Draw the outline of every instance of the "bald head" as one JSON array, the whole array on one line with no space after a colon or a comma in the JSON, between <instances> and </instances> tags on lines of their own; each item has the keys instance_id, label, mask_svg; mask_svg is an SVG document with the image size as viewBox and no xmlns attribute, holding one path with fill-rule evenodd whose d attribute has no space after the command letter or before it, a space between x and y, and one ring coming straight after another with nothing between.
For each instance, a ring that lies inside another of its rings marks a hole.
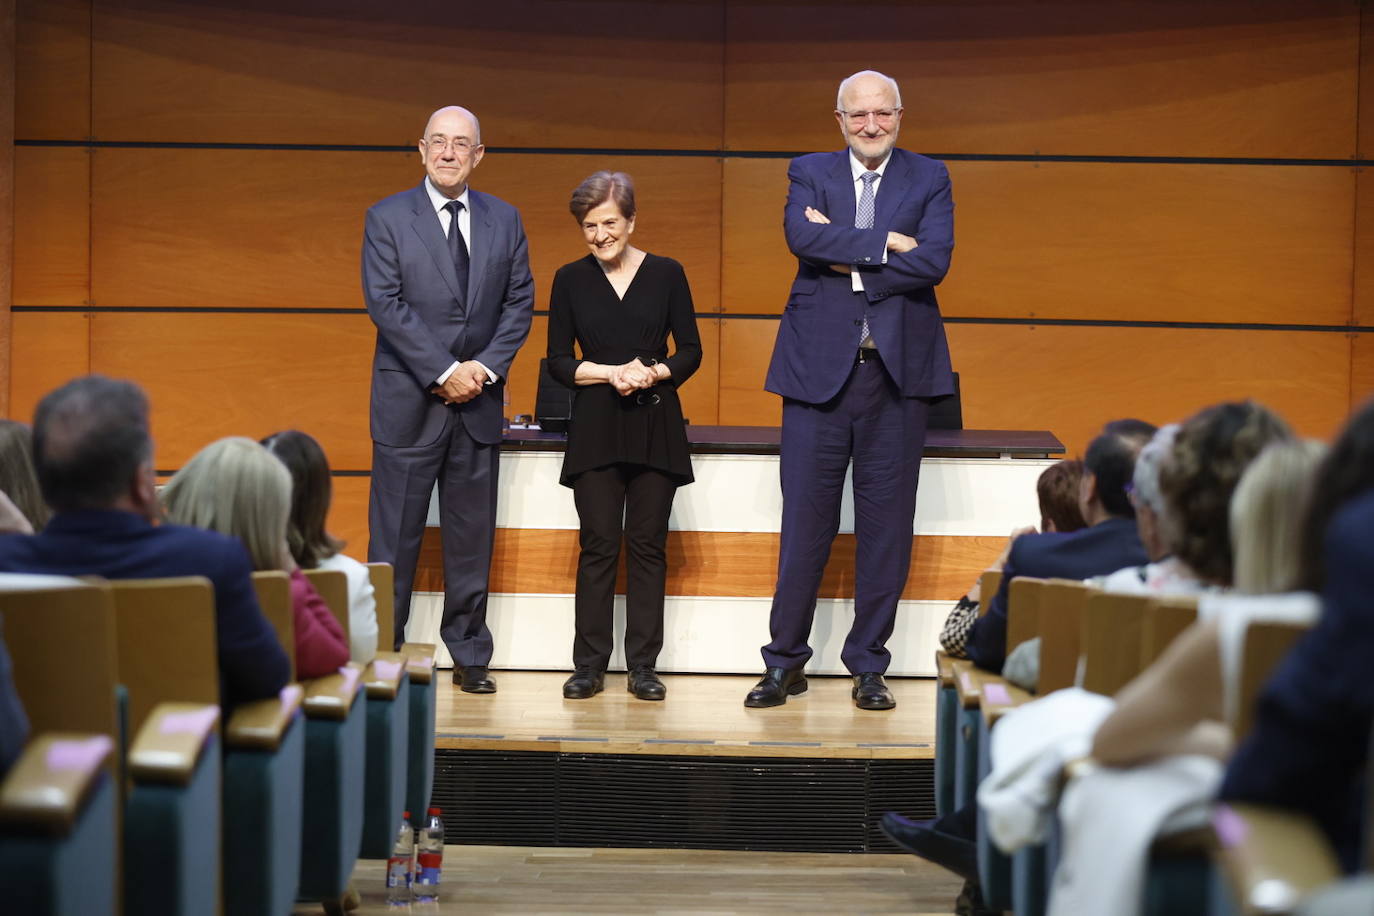
<instances>
[{"instance_id":1,"label":"bald head","mask_svg":"<svg viewBox=\"0 0 1374 916\"><path fill-rule=\"evenodd\" d=\"M841 82L837 94L836 110L852 110L851 95L864 94L887 95L889 108L902 108L899 86L894 79L880 72L872 70L863 70L850 75Z\"/></svg>"},{"instance_id":2,"label":"bald head","mask_svg":"<svg viewBox=\"0 0 1374 916\"><path fill-rule=\"evenodd\" d=\"M458 199L466 190L469 177L483 156L478 119L468 110L460 106L446 106L435 111L430 117L418 146L430 183L442 194L451 199Z\"/></svg>"},{"instance_id":3,"label":"bald head","mask_svg":"<svg viewBox=\"0 0 1374 916\"><path fill-rule=\"evenodd\" d=\"M461 106L454 105L440 108L431 114L424 130L423 137L428 138L437 132L453 137L454 118L466 122L466 126L458 130L468 136L473 145L481 145L480 124L476 116L469 110Z\"/></svg>"}]
</instances>

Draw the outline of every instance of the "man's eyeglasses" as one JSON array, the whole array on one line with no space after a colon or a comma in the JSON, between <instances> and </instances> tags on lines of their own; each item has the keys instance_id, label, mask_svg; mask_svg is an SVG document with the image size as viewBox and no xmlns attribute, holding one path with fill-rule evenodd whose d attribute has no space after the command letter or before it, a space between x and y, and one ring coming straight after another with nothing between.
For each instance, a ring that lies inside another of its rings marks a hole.
<instances>
[{"instance_id":1,"label":"man's eyeglasses","mask_svg":"<svg viewBox=\"0 0 1374 916\"><path fill-rule=\"evenodd\" d=\"M845 116L849 124L855 127L863 127L872 116L881 125L891 124L895 118L900 109L882 109L870 111L841 111Z\"/></svg>"},{"instance_id":2,"label":"man's eyeglasses","mask_svg":"<svg viewBox=\"0 0 1374 916\"><path fill-rule=\"evenodd\" d=\"M460 137L451 139L440 136L433 136L426 141L429 152L438 153L444 151L451 146L454 153L460 156L464 156L470 153L480 143L475 145L465 138Z\"/></svg>"}]
</instances>

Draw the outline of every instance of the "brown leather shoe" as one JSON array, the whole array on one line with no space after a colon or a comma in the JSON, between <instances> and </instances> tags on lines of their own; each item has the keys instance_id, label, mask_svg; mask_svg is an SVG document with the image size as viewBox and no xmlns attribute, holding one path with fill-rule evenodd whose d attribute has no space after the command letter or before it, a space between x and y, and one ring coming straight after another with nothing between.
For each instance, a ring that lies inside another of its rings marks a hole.
<instances>
[{"instance_id":1,"label":"brown leather shoe","mask_svg":"<svg viewBox=\"0 0 1374 916\"><path fill-rule=\"evenodd\" d=\"M855 674L852 696L856 707L863 710L887 710L896 707L896 702L881 673L873 672Z\"/></svg>"},{"instance_id":2,"label":"brown leather shoe","mask_svg":"<svg viewBox=\"0 0 1374 916\"><path fill-rule=\"evenodd\" d=\"M459 686L463 692L478 694L488 694L495 693L497 689L495 681L490 675L486 666L467 666L465 667L455 667L453 671L453 683Z\"/></svg>"},{"instance_id":3,"label":"brown leather shoe","mask_svg":"<svg viewBox=\"0 0 1374 916\"><path fill-rule=\"evenodd\" d=\"M744 706L752 708L765 708L781 705L786 702L787 696L803 694L809 688L802 669L787 669L779 667L769 667L762 678L749 693L744 702Z\"/></svg>"}]
</instances>

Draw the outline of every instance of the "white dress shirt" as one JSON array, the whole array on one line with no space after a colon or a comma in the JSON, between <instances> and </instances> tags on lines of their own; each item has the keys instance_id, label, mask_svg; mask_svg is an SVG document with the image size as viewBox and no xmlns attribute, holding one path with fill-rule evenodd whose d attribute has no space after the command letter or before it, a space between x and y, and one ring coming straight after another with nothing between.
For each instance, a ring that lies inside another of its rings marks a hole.
<instances>
[{"instance_id":1,"label":"white dress shirt","mask_svg":"<svg viewBox=\"0 0 1374 916\"><path fill-rule=\"evenodd\" d=\"M862 195L864 184L861 177L868 171L876 171L880 177L873 180L872 187L874 198L876 217L876 198L885 168L889 164L891 156L890 151L881 164L874 169L868 169L851 150L849 157L854 184L856 211L857 215L858 204ZM856 292L863 292L864 288L861 272L857 269L852 269L851 274L852 289ZM883 263L886 263L886 250L884 250Z\"/></svg>"},{"instance_id":2,"label":"white dress shirt","mask_svg":"<svg viewBox=\"0 0 1374 916\"><path fill-rule=\"evenodd\" d=\"M424 183L426 190L440 222L446 237L451 237L452 212L446 208L451 200L458 200L464 205L459 212L458 229L462 234L465 246L471 253L471 212L469 190L465 185L463 192L455 198L449 198L442 194L432 183L427 176ZM459 361L454 361L447 370L436 379L436 385L442 385L449 378L459 365ZM479 362L488 376L488 385L497 382L497 376L492 370Z\"/></svg>"}]
</instances>

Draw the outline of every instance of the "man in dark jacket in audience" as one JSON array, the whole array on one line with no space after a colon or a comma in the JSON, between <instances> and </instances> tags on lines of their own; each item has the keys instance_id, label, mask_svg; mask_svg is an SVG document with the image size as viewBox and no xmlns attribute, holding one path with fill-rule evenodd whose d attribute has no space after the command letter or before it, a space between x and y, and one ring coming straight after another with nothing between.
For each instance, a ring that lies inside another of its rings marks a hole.
<instances>
[{"instance_id":1,"label":"man in dark jacket in audience","mask_svg":"<svg viewBox=\"0 0 1374 916\"><path fill-rule=\"evenodd\" d=\"M1000 587L987 612L970 630L967 645L968 657L981 668L1000 673L1006 654L1008 583L1016 577L1084 579L1149 562L1140 540L1127 487L1132 481L1136 456L1153 435L1156 427L1140 420L1113 420L1091 443L1084 458L1085 470L1080 484L1079 505L1088 527L1069 533L1024 534L1014 542L1003 571ZM971 801L965 807L932 821L914 821L891 811L883 815L881 828L899 847L948 869L967 879L959 912L985 914L977 881L977 804Z\"/></svg>"},{"instance_id":2,"label":"man in dark jacket in audience","mask_svg":"<svg viewBox=\"0 0 1374 916\"><path fill-rule=\"evenodd\" d=\"M1109 423L1090 445L1084 459L1085 469L1080 485L1079 505L1088 527L1073 532L1029 534L1016 538L1004 567L1000 586L985 615L977 620L970 631L967 644L968 657L980 668L1000 673L1010 647L1006 645L1009 584L1014 577L1085 579L1150 562L1135 525L1135 512L1127 491L1133 477L1136 456L1156 431L1154 426L1139 420L1120 420Z\"/></svg>"},{"instance_id":3,"label":"man in dark jacket in audience","mask_svg":"<svg viewBox=\"0 0 1374 916\"><path fill-rule=\"evenodd\" d=\"M227 708L239 702L275 696L289 679L288 659L257 602L247 551L237 539L195 528L153 524L158 516L146 395L131 382L87 375L48 394L37 407L33 427L34 459L42 495L55 514L39 535L0 535L0 572L93 575L115 580L204 575L214 586L222 704Z\"/></svg>"}]
</instances>

